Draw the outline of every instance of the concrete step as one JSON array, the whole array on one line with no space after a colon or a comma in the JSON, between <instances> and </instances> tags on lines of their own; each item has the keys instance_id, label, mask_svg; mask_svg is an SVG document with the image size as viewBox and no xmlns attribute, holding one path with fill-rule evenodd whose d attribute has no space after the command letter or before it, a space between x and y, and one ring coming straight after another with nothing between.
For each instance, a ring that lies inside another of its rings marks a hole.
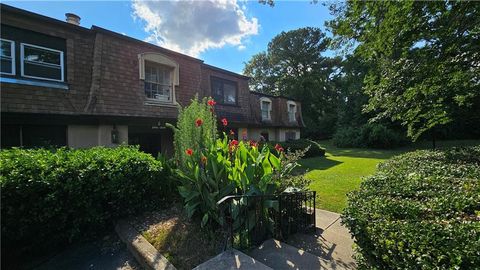
<instances>
[{"instance_id":1,"label":"concrete step","mask_svg":"<svg viewBox=\"0 0 480 270\"><path fill-rule=\"evenodd\" d=\"M249 256L235 249L231 249L226 251L207 261L197 266L192 270L232 270L236 269L253 270L274 270L269 267Z\"/></svg>"},{"instance_id":2,"label":"concrete step","mask_svg":"<svg viewBox=\"0 0 480 270\"><path fill-rule=\"evenodd\" d=\"M325 231L325 235L321 235L321 229L320 233L315 235L309 234L296 234L289 237L286 243L295 247L300 247L307 252L321 258L325 268L328 269L356 269L356 265L352 255L353 255L351 238L332 232Z\"/></svg>"},{"instance_id":3,"label":"concrete step","mask_svg":"<svg viewBox=\"0 0 480 270\"><path fill-rule=\"evenodd\" d=\"M281 270L286 269L290 270L295 269L328 269L328 261L325 260L306 251L279 241L274 239L271 239L266 241L260 246L249 253L249 255L255 259L276 270Z\"/></svg>"}]
</instances>

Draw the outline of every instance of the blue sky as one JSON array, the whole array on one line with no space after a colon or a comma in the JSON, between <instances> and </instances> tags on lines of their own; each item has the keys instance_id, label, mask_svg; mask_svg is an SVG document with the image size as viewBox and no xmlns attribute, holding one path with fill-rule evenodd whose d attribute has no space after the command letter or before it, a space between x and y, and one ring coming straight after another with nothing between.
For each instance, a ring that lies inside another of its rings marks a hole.
<instances>
[{"instance_id":1,"label":"blue sky","mask_svg":"<svg viewBox=\"0 0 480 270\"><path fill-rule=\"evenodd\" d=\"M2 1L3 3L61 20L65 19L64 14L68 12L75 13L81 17L81 26L88 27L95 25L142 40L146 40L194 56L203 60L208 64L236 72L241 73L245 63L256 53L266 50L269 41L280 32L307 26L319 27L325 31L324 22L332 18L326 6L321 3L312 4L308 1L277 1L274 7L262 5L256 1L212 0L221 2L223 6L209 6L207 2L197 2L193 5L183 6L173 2L163 2L133 0L134 2L126 1ZM239 29L237 23L244 24Z\"/></svg>"}]
</instances>

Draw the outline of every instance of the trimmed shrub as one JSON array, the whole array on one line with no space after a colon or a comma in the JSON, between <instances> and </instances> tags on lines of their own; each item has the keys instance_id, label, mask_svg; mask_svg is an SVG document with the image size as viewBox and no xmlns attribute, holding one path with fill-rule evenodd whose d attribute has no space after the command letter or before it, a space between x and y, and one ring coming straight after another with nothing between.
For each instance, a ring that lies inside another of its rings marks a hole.
<instances>
[{"instance_id":1,"label":"trimmed shrub","mask_svg":"<svg viewBox=\"0 0 480 270\"><path fill-rule=\"evenodd\" d=\"M321 147L318 143L311 140L305 139L300 139L296 140L291 140L283 142L268 142L268 145L271 151L274 151L276 143L282 146L287 152L293 152L306 149L308 147L310 147L305 153L304 157L307 158L311 157L324 156L325 154L325 149Z\"/></svg>"},{"instance_id":2,"label":"trimmed shrub","mask_svg":"<svg viewBox=\"0 0 480 270\"><path fill-rule=\"evenodd\" d=\"M356 251L360 269L477 269L480 264L480 146L466 148L456 148L440 151L416 151L398 156L379 165L377 172L362 183L360 189L349 194L348 204L343 214L343 222L350 230L355 239L357 247Z\"/></svg>"},{"instance_id":3,"label":"trimmed shrub","mask_svg":"<svg viewBox=\"0 0 480 270\"><path fill-rule=\"evenodd\" d=\"M114 220L120 217L136 213L156 204L169 196L170 178L163 173L161 162L150 155L139 151L137 147L123 146L115 148L98 147L84 150L71 150L64 148L54 151L43 149L28 150L15 148L0 151L0 173L2 228L2 252L22 252L34 248L38 250L86 237L104 229Z\"/></svg>"},{"instance_id":4,"label":"trimmed shrub","mask_svg":"<svg viewBox=\"0 0 480 270\"><path fill-rule=\"evenodd\" d=\"M406 138L397 132L384 126L385 125L371 123L373 124L365 124L359 128L349 127L345 127L339 128L333 137L334 146L341 147L378 148L383 149L395 148L404 145L406 142Z\"/></svg>"}]
</instances>

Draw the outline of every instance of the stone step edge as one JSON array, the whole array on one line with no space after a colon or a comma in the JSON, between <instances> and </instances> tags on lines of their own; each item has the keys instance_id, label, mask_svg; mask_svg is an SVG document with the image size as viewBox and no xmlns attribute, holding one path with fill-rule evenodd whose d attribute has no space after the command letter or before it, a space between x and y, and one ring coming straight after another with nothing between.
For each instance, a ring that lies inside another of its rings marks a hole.
<instances>
[{"instance_id":1,"label":"stone step edge","mask_svg":"<svg viewBox=\"0 0 480 270\"><path fill-rule=\"evenodd\" d=\"M131 253L144 268L150 270L176 270L176 268L154 247L132 226L125 220L118 220L115 225L115 230L120 238L127 246L127 248Z\"/></svg>"},{"instance_id":2,"label":"stone step edge","mask_svg":"<svg viewBox=\"0 0 480 270\"><path fill-rule=\"evenodd\" d=\"M213 262L217 261L222 258L225 254L226 253L230 253L239 255L244 258L246 258L252 261L256 264L255 268L259 268L265 270L273 270L272 268L268 266L248 255L236 249L232 248L231 248L224 251L212 258L200 264L191 270L203 270L207 269L212 270L212 268L207 268L206 266L209 262ZM244 269L246 268L242 268L241 262L241 258L237 261L241 264L236 267L231 269Z\"/></svg>"}]
</instances>

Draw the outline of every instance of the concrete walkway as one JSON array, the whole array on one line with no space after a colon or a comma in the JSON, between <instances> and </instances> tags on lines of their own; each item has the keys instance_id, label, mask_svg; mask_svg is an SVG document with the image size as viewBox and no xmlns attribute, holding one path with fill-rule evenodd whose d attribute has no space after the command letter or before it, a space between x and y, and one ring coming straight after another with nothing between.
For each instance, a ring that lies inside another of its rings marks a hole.
<instances>
[{"instance_id":1,"label":"concrete walkway","mask_svg":"<svg viewBox=\"0 0 480 270\"><path fill-rule=\"evenodd\" d=\"M317 230L316 234L297 234L290 237L284 243L277 240L271 239L266 241L259 247L250 252L249 255L256 260L274 269L284 270L299 269L355 269L356 265L352 257L353 253L352 246L353 242L347 229L340 224L341 220L340 215L335 213L323 210L317 209L316 214Z\"/></svg>"},{"instance_id":2,"label":"concrete walkway","mask_svg":"<svg viewBox=\"0 0 480 270\"><path fill-rule=\"evenodd\" d=\"M129 252L126 247L115 234L112 233L97 241L93 242L85 243L69 247L64 251L40 265L33 268L36 270L56 270L60 269L79 270L139 270L143 268L137 264L137 263L133 256Z\"/></svg>"},{"instance_id":3,"label":"concrete walkway","mask_svg":"<svg viewBox=\"0 0 480 270\"><path fill-rule=\"evenodd\" d=\"M355 269L356 265L353 257L353 240L347 228L341 225L341 218L339 214L320 209L316 209L316 215L317 231L315 235L303 234L295 234L285 242L293 246L299 247L305 251L317 256L320 257L325 264L325 269Z\"/></svg>"}]
</instances>

